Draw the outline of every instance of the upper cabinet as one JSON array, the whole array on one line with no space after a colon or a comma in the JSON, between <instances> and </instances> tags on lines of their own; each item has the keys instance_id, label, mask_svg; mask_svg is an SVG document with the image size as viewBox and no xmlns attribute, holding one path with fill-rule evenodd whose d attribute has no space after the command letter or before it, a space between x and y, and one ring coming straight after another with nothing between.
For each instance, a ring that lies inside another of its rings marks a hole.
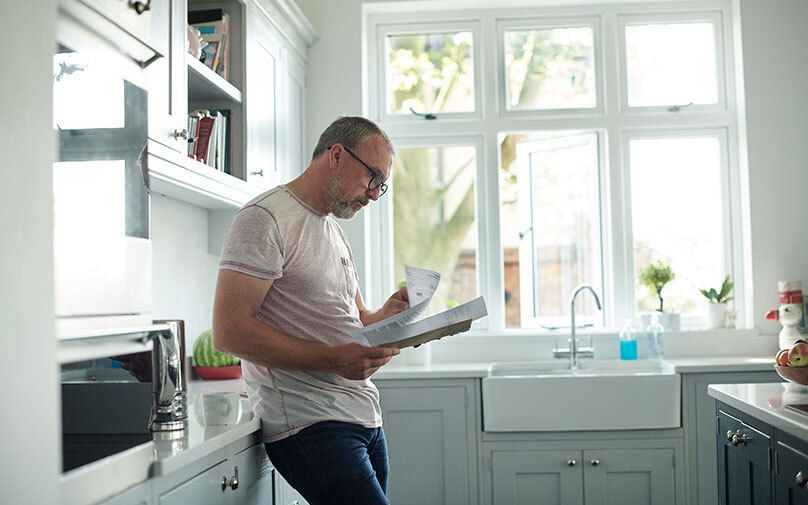
<instances>
[{"instance_id":1,"label":"upper cabinet","mask_svg":"<svg viewBox=\"0 0 808 505\"><path fill-rule=\"evenodd\" d=\"M313 28L292 0L154 0L151 5L156 19L152 32L153 42L167 52L167 57L150 69L149 146L149 180L152 191L210 209L236 209L260 192L291 179L302 171L305 158L304 120L307 48L317 38ZM188 13L205 10L221 11L229 16L228 39L228 75L220 75L188 53L187 25ZM219 112L226 122L217 169L189 155L189 145L198 133L188 121L188 114L195 111L210 111L215 116Z\"/></svg>"}]
</instances>

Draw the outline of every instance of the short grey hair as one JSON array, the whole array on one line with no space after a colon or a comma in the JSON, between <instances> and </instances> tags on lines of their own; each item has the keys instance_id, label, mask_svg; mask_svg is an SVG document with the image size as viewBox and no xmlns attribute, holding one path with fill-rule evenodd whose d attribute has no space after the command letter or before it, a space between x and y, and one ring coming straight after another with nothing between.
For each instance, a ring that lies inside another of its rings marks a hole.
<instances>
[{"instance_id":1,"label":"short grey hair","mask_svg":"<svg viewBox=\"0 0 808 505\"><path fill-rule=\"evenodd\" d=\"M327 127L322 133L312 155L312 161L321 155L331 146L336 143L342 144L349 149L353 150L357 149L374 135L380 135L384 140L390 150L391 154L396 154L391 140L387 134L376 124L372 121L362 117L352 116L343 116L338 118Z\"/></svg>"}]
</instances>

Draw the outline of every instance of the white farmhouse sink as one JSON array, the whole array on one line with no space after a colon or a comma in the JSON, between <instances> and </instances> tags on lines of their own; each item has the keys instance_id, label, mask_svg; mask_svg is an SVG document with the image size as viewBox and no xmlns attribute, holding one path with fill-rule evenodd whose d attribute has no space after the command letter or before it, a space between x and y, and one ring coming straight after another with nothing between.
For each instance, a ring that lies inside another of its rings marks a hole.
<instances>
[{"instance_id":1,"label":"white farmhouse sink","mask_svg":"<svg viewBox=\"0 0 808 505\"><path fill-rule=\"evenodd\" d=\"M494 363L489 369L489 375L482 380L483 426L487 432L536 431L627 430L644 429L675 428L680 426L680 375L673 372L673 367L665 362L646 360L631 361L582 359L580 369L572 373L568 368L568 360L504 363Z\"/></svg>"}]
</instances>

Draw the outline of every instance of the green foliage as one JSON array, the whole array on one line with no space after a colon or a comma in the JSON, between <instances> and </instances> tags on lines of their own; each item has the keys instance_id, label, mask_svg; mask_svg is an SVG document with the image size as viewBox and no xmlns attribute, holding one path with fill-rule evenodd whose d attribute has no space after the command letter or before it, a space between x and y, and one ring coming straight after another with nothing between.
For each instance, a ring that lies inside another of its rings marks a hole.
<instances>
[{"instance_id":1,"label":"green foliage","mask_svg":"<svg viewBox=\"0 0 808 505\"><path fill-rule=\"evenodd\" d=\"M661 293L665 285L675 279L675 275L668 263L661 261L657 261L648 264L640 273L639 280L640 283L656 293L659 300L659 312L663 312L663 305L664 301Z\"/></svg>"},{"instance_id":2,"label":"green foliage","mask_svg":"<svg viewBox=\"0 0 808 505\"><path fill-rule=\"evenodd\" d=\"M719 291L716 291L713 287L708 290L704 289L700 289L700 292L708 299L710 303L715 304L725 303L735 298L728 296L734 285L731 281L731 276L727 275L724 280Z\"/></svg>"}]
</instances>

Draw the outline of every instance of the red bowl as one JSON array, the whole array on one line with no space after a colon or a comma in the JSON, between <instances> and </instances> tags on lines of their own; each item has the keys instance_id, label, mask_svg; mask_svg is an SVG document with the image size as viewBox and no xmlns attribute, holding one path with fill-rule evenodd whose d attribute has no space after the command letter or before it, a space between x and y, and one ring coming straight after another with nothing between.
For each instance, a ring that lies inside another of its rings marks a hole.
<instances>
[{"instance_id":1,"label":"red bowl","mask_svg":"<svg viewBox=\"0 0 808 505\"><path fill-rule=\"evenodd\" d=\"M233 366L203 367L204 366L193 366L193 370L200 378L208 380L220 380L237 379L242 376L241 365L235 365Z\"/></svg>"}]
</instances>

